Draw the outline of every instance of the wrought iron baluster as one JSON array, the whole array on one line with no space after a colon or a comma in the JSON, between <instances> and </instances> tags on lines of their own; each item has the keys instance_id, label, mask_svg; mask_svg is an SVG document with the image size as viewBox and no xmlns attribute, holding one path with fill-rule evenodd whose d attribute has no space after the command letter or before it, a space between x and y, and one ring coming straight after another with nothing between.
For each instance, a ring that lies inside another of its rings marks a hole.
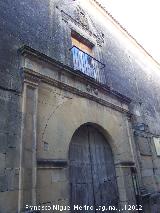
<instances>
[{"instance_id":1,"label":"wrought iron baluster","mask_svg":"<svg viewBox=\"0 0 160 213\"><path fill-rule=\"evenodd\" d=\"M88 54L84 52L78 48L74 46L71 49L73 57L73 62L75 71L76 70L78 70L87 75L90 77L94 78L97 81L101 83L105 83L104 72L103 67L106 66L99 61Z\"/></svg>"}]
</instances>

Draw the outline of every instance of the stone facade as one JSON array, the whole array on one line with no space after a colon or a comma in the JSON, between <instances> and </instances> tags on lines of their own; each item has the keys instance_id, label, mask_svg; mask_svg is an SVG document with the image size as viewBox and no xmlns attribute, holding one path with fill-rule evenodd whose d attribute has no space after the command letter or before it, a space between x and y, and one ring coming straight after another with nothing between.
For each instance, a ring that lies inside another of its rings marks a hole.
<instances>
[{"instance_id":1,"label":"stone facade","mask_svg":"<svg viewBox=\"0 0 160 213\"><path fill-rule=\"evenodd\" d=\"M159 93L160 81L159 67L112 19L109 15L92 0L78 2L74 0L69 6L67 1L18 0L14 1L0 1L0 40L1 44L0 53L0 155L1 162L0 169L0 212L6 213L15 212L25 212L25 205L54 204L69 205L69 168L68 153L70 142L75 131L82 125L88 123L97 127L103 134L109 143L113 152L119 195L119 204L120 208L127 204L137 204L135 197L138 196L139 204L143 206L144 213L157 212L159 208L160 176L160 159L156 153L153 137L160 137L160 111L159 107L160 99ZM94 45L93 51L94 57L106 65L103 73L105 84L100 84L89 77L73 69L73 61L70 49L71 47L71 31L76 32ZM138 188L136 193L133 184L131 170L136 173Z\"/></svg>"},{"instance_id":2,"label":"stone facade","mask_svg":"<svg viewBox=\"0 0 160 213\"><path fill-rule=\"evenodd\" d=\"M21 172L22 184L22 191L20 196L23 200L22 205L38 203L42 205L44 203L65 205L69 205L69 191L68 166L56 166L56 160L68 163L68 152L71 139L75 131L82 125L86 123L90 123L97 126L102 129L103 133L108 140L113 151L117 174L117 179L119 187L120 203L122 206L129 201L135 203L132 193L132 188L127 195L127 188L131 187L129 172L131 168L124 164L130 162L135 166L134 154L132 151L132 138L129 126L130 114L128 108L129 99L123 100L118 96L112 92L107 92L106 88L101 87L90 80L72 72L66 72L62 66L57 69L57 65L49 65L45 62L42 63L42 58L38 61L32 57L33 53L25 53L25 49L23 53L25 56L23 69L25 74L23 109L25 117L23 131L24 139L22 139L22 156L24 164L21 165ZM98 94L93 91L97 88ZM89 85L92 90L87 90ZM126 183L124 181L124 176L126 176ZM125 186L128 181L129 185ZM35 147L37 147L37 154L35 148ZM35 171L36 166L37 170Z\"/></svg>"}]
</instances>

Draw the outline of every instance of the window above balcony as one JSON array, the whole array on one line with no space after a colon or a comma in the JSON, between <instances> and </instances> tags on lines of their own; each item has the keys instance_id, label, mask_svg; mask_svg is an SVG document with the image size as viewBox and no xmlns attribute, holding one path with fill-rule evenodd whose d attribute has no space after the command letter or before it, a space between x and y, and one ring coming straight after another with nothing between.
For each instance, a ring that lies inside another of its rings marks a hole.
<instances>
[{"instance_id":1,"label":"window above balcony","mask_svg":"<svg viewBox=\"0 0 160 213\"><path fill-rule=\"evenodd\" d=\"M77 70L83 73L101 83L105 83L104 79L105 79L104 73L104 69L105 65L95 58L92 56L94 55L93 52L94 45L84 38L78 34L74 32L73 31L71 35L72 43L72 48L71 48L73 59L74 70Z\"/></svg>"},{"instance_id":2,"label":"window above balcony","mask_svg":"<svg viewBox=\"0 0 160 213\"><path fill-rule=\"evenodd\" d=\"M93 51L92 52L93 47L90 46L85 44L86 43L81 40L76 39L78 38L72 36L72 45L75 46L81 50L91 55L92 55Z\"/></svg>"},{"instance_id":3,"label":"window above balcony","mask_svg":"<svg viewBox=\"0 0 160 213\"><path fill-rule=\"evenodd\" d=\"M72 45L75 46L84 52L88 54L93 56L92 53L93 55L93 51L94 45L89 41L74 31L72 31L71 36L72 41Z\"/></svg>"}]
</instances>

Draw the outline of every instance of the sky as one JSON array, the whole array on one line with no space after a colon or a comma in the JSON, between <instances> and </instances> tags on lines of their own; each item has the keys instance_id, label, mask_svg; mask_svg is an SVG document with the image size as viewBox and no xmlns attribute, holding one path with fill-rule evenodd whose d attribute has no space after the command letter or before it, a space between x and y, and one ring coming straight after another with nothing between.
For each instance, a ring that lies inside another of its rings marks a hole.
<instances>
[{"instance_id":1,"label":"sky","mask_svg":"<svg viewBox=\"0 0 160 213\"><path fill-rule=\"evenodd\" d=\"M111 13L114 18L136 39L144 48L150 55L160 63L160 23L159 25L160 19L160 0L98 0L104 7L105 5L106 10Z\"/></svg>"}]
</instances>

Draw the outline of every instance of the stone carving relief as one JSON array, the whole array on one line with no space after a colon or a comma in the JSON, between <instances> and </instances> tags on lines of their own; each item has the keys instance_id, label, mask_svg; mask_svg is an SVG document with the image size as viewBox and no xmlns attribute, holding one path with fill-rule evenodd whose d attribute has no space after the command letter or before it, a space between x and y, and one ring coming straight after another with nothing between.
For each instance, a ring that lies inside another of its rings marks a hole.
<instances>
[{"instance_id":1,"label":"stone carving relief","mask_svg":"<svg viewBox=\"0 0 160 213\"><path fill-rule=\"evenodd\" d=\"M72 25L71 28L74 25L75 25L82 29L86 32L87 32L89 36L90 36L94 39L98 46L102 47L102 46L104 42L104 34L102 32L98 32L96 33L91 30L89 24L89 18L85 11L79 6L77 6L75 10L75 16L73 17L63 10L61 10L62 20L67 23L67 24Z\"/></svg>"},{"instance_id":2,"label":"stone carving relief","mask_svg":"<svg viewBox=\"0 0 160 213\"><path fill-rule=\"evenodd\" d=\"M93 87L89 85L86 85L86 90L90 93L97 95L98 95L99 92L98 89Z\"/></svg>"},{"instance_id":3,"label":"stone carving relief","mask_svg":"<svg viewBox=\"0 0 160 213\"><path fill-rule=\"evenodd\" d=\"M86 16L85 12L79 5L76 9L75 13L76 13L75 17L76 15L76 20L85 28L88 30L89 30L89 25L88 20Z\"/></svg>"}]
</instances>

